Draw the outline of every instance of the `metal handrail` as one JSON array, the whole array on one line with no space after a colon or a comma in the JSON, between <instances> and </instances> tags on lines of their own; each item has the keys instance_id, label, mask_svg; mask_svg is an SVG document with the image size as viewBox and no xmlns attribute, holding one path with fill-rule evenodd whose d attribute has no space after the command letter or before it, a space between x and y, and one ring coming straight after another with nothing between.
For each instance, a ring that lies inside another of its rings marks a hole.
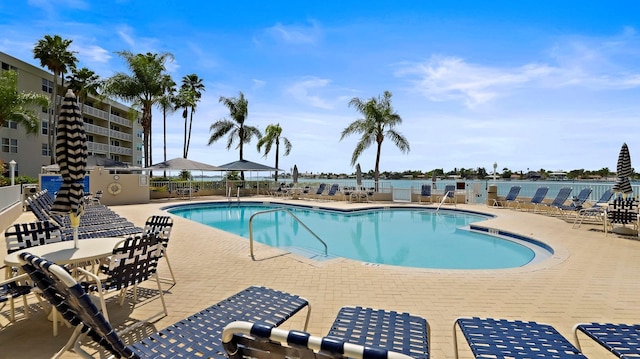
<instances>
[{"instance_id":1,"label":"metal handrail","mask_svg":"<svg viewBox=\"0 0 640 359\"><path fill-rule=\"evenodd\" d=\"M253 249L253 239L252 222L254 218L258 215L267 213L272 212L280 211L284 211L288 213L300 224L308 231L319 241L321 242L324 247L324 255L328 257L328 248L326 243L287 208L275 208L273 209L265 210L257 212L252 215L249 220L249 228L250 250L251 259L255 260Z\"/></svg>"}]
</instances>

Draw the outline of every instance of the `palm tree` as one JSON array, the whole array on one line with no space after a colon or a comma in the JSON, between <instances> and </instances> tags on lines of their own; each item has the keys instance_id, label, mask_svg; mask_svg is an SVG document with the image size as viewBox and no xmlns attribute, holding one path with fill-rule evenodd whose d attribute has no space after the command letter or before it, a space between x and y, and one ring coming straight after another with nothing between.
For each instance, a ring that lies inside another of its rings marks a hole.
<instances>
[{"instance_id":1,"label":"palm tree","mask_svg":"<svg viewBox=\"0 0 640 359\"><path fill-rule=\"evenodd\" d=\"M102 82L99 76L93 71L85 67L78 69L73 66L71 75L69 79L68 87L74 91L80 103L80 111L82 114L84 103L86 102L88 95L98 96L98 91L102 85Z\"/></svg>"},{"instance_id":2,"label":"palm tree","mask_svg":"<svg viewBox=\"0 0 640 359\"><path fill-rule=\"evenodd\" d=\"M272 147L275 143L275 168L278 168L279 164L279 149L281 139L285 147L284 157L285 156L289 155L292 148L291 142L285 137L281 137L282 131L282 127L278 124L273 125L271 124L266 127L265 131L265 135L258 141L257 145L257 149L260 153L262 146L265 146L264 151L264 157L266 158ZM278 170L275 173L275 181L278 182Z\"/></svg>"},{"instance_id":3,"label":"palm tree","mask_svg":"<svg viewBox=\"0 0 640 359\"><path fill-rule=\"evenodd\" d=\"M175 111L176 107L174 107L175 102L176 98L176 84L173 80L170 75L166 74L162 77L161 85L163 94L159 101L160 108L162 109L163 115L163 161L167 161L167 155L166 148L167 150L166 133L166 123L167 113L171 113ZM164 177L166 177L166 173L165 171Z\"/></svg>"},{"instance_id":4,"label":"palm tree","mask_svg":"<svg viewBox=\"0 0 640 359\"><path fill-rule=\"evenodd\" d=\"M45 95L38 93L28 93L18 91L17 82L18 77L16 71L2 71L0 74L0 128L9 121L13 121L25 127L26 134L38 134L40 126L40 120L38 114L29 107L47 108L49 105L49 99ZM48 132L52 132L51 127Z\"/></svg>"},{"instance_id":5,"label":"palm tree","mask_svg":"<svg viewBox=\"0 0 640 359\"><path fill-rule=\"evenodd\" d=\"M38 40L33 50L35 60L39 59L42 67L46 67L53 72L53 86L50 105L53 106L53 111L49 111L49 124L48 139L49 149L53 148L56 141L55 136L56 121L57 111L57 79L60 75L62 79L62 84L64 84L64 76L68 68L72 68L78 60L75 56L75 52L67 50L73 40L62 39L59 35L45 35L43 39ZM55 152L50 150L51 154L50 158L51 164L55 163Z\"/></svg>"},{"instance_id":6,"label":"palm tree","mask_svg":"<svg viewBox=\"0 0 640 359\"><path fill-rule=\"evenodd\" d=\"M104 90L105 94L114 96L120 99L142 107L142 113L141 124L143 128L143 152L145 168L150 165L152 156L151 143L152 115L152 109L154 105L158 105L163 95L163 81L166 69L164 64L168 60L173 60L173 55L169 53L155 54L157 53L135 54L125 50L117 53L126 61L131 74L119 72L115 74L106 81Z\"/></svg>"},{"instance_id":7,"label":"palm tree","mask_svg":"<svg viewBox=\"0 0 640 359\"><path fill-rule=\"evenodd\" d=\"M175 107L177 109L182 109L182 117L184 121L184 130L183 134L184 138L183 145L183 158L187 158L186 149L188 126L188 120L189 110L195 101L195 97L191 89L187 87L181 86L174 101Z\"/></svg>"},{"instance_id":8,"label":"palm tree","mask_svg":"<svg viewBox=\"0 0 640 359\"><path fill-rule=\"evenodd\" d=\"M190 144L191 133L193 118L197 105L197 103L201 100L202 94L205 90L205 87L198 75L194 74L190 74L183 77L182 82L182 88L188 89L189 102L190 110L190 117L189 124L187 132L186 125L186 117L185 120L185 135L184 158L187 158L189 148Z\"/></svg>"},{"instance_id":9,"label":"palm tree","mask_svg":"<svg viewBox=\"0 0 640 359\"><path fill-rule=\"evenodd\" d=\"M248 115L248 102L245 98L243 93L239 91L239 97L234 97L228 98L221 96L218 101L224 104L229 110L231 119L225 118L217 121L210 126L210 132L213 132L209 138L208 145L210 145L228 134L227 149L230 149L233 144L237 141L238 143L236 147L239 149L240 156L239 160L243 160L243 145L249 143L252 137L261 138L262 135L259 129L253 126L246 126L245 121ZM241 171L241 177L244 181L244 173Z\"/></svg>"},{"instance_id":10,"label":"palm tree","mask_svg":"<svg viewBox=\"0 0 640 359\"><path fill-rule=\"evenodd\" d=\"M366 101L356 97L350 99L349 106L354 108L364 116L364 118L356 120L345 128L342 132L340 140L352 134L361 134L362 136L355 149L352 155L351 166L355 165L360 155L373 143L377 143L376 161L375 163L374 176L376 191L378 190L379 166L382 142L385 138L389 138L404 154L410 151L410 146L408 140L401 134L395 130L396 126L402 123L402 119L393 109L391 103L391 92L385 91L382 97L373 97Z\"/></svg>"}]
</instances>

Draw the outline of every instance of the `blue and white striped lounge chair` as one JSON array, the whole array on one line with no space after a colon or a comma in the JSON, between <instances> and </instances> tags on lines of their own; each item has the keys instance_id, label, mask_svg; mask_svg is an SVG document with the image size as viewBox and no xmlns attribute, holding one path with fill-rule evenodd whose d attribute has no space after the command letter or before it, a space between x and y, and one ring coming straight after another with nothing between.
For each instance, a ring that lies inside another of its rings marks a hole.
<instances>
[{"instance_id":1,"label":"blue and white striped lounge chair","mask_svg":"<svg viewBox=\"0 0 640 359\"><path fill-rule=\"evenodd\" d=\"M312 336L308 333L294 330L289 331L262 324L242 321L236 321L226 326L222 334L222 343L230 359L254 358L259 359L311 358L327 358L338 359L345 358L368 359L412 359L410 356L377 347L359 345L343 341L330 337L318 337Z\"/></svg>"},{"instance_id":2,"label":"blue and white striped lounge chair","mask_svg":"<svg viewBox=\"0 0 640 359\"><path fill-rule=\"evenodd\" d=\"M508 208L512 203L515 203L521 189L521 186L512 186L507 194L503 200L494 199L493 202L492 206L499 206L504 208Z\"/></svg>"},{"instance_id":3,"label":"blue and white striped lounge chair","mask_svg":"<svg viewBox=\"0 0 640 359\"><path fill-rule=\"evenodd\" d=\"M570 195L572 191L572 187L562 187L558 192L556 196L552 202L547 204L543 203L537 204L534 211L543 208L547 211L547 214L551 214L558 210L559 207L564 205Z\"/></svg>"},{"instance_id":4,"label":"blue and white striped lounge chair","mask_svg":"<svg viewBox=\"0 0 640 359\"><path fill-rule=\"evenodd\" d=\"M578 324L575 328L575 341L579 349L581 348L578 332L582 332L597 343L619 358L636 358L640 357L640 325L635 324L590 323L586 324Z\"/></svg>"},{"instance_id":5,"label":"blue and white striped lounge chair","mask_svg":"<svg viewBox=\"0 0 640 359\"><path fill-rule=\"evenodd\" d=\"M428 322L424 318L407 313L360 307L343 307L339 312L327 336L328 337L363 346L377 348L381 348L391 351L402 353L416 359L429 359L430 330Z\"/></svg>"},{"instance_id":6,"label":"blue and white striped lounge chair","mask_svg":"<svg viewBox=\"0 0 640 359\"><path fill-rule=\"evenodd\" d=\"M55 356L57 358L72 348L75 352L84 357L91 357L81 346L81 340L88 336L116 357L133 358L184 358L201 357L227 359L228 355L222 344L222 329L231 322L249 320L276 327L303 309L308 308L305 329L310 315L308 301L298 296L263 287L250 287L232 296L133 344L126 345L95 305L79 283L63 268L42 258L23 252L20 256L22 267L42 292L44 296L70 324L76 328L68 342Z\"/></svg>"},{"instance_id":7,"label":"blue and white striped lounge chair","mask_svg":"<svg viewBox=\"0 0 640 359\"><path fill-rule=\"evenodd\" d=\"M432 189L431 185L427 184L423 184L421 187L420 200L418 201L422 204L424 199L428 198L428 202L426 203L431 203L432 201L432 193L431 189Z\"/></svg>"},{"instance_id":8,"label":"blue and white striped lounge chair","mask_svg":"<svg viewBox=\"0 0 640 359\"><path fill-rule=\"evenodd\" d=\"M474 317L472 318L458 318L454 324L454 343L455 359L459 357L456 326L461 330L475 358L490 358L569 359L587 359L584 355L552 326L531 321L524 321Z\"/></svg>"},{"instance_id":9,"label":"blue and white striped lounge chair","mask_svg":"<svg viewBox=\"0 0 640 359\"><path fill-rule=\"evenodd\" d=\"M339 184L332 184L329 190L326 195L321 195L321 199L322 198L334 197L335 198L342 195L343 194L339 193Z\"/></svg>"},{"instance_id":10,"label":"blue and white striped lounge chair","mask_svg":"<svg viewBox=\"0 0 640 359\"><path fill-rule=\"evenodd\" d=\"M549 188L547 187L539 187L534 194L534 195L529 202L517 201L517 205L516 205L515 209L519 209L523 210L528 209L527 206L535 209L538 205L542 204L548 192Z\"/></svg>"},{"instance_id":11,"label":"blue and white striped lounge chair","mask_svg":"<svg viewBox=\"0 0 640 359\"><path fill-rule=\"evenodd\" d=\"M609 202L613 196L613 189L609 189L603 193L600 199L594 203L591 207L585 208L580 209L577 213L575 218L574 223L572 228L579 228L585 219L590 218L596 219L598 223L602 223L605 210Z\"/></svg>"}]
</instances>

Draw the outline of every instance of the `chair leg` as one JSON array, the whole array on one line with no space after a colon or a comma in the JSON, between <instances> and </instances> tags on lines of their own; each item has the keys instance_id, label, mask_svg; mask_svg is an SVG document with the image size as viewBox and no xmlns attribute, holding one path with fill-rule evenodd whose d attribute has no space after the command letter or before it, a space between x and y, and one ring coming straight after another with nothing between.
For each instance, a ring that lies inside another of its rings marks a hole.
<instances>
[{"instance_id":1,"label":"chair leg","mask_svg":"<svg viewBox=\"0 0 640 359\"><path fill-rule=\"evenodd\" d=\"M169 269L174 286L177 283L171 265L166 251L164 251L163 254L164 257L167 265Z\"/></svg>"}]
</instances>

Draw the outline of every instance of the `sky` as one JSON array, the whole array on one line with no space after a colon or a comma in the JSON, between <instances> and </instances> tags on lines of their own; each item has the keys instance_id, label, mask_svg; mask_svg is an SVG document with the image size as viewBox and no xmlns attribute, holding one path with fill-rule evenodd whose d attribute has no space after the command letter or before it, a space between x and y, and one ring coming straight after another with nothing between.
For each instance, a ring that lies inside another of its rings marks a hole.
<instances>
[{"instance_id":1,"label":"sky","mask_svg":"<svg viewBox=\"0 0 640 359\"><path fill-rule=\"evenodd\" d=\"M354 173L351 157L360 136L354 135L340 140L343 129L362 116L348 102L356 97L365 101L391 91L393 107L403 120L396 128L410 143L410 152L403 153L389 139L382 142L380 171L484 168L491 173L494 163L515 172L531 170L566 171L575 169L596 170L606 167L614 171L622 143L628 143L632 160L640 155L640 4L636 1L413 1L405 0L383 1L218 1L50 0L0 1L0 51L38 66L32 51L37 41L47 35L57 35L73 41L69 49L76 52L80 67L88 67L105 79L128 68L116 51L171 53L175 59L165 67L178 84L185 75L196 73L203 80L205 90L194 117L189 159L219 165L240 159L237 148L227 149L227 137L208 146L211 124L228 116L228 109L219 102L220 97L235 97L242 91L250 104L246 123L263 130L270 124L279 124L292 144L290 156L281 156L279 167L288 172L296 164L300 172ZM182 156L184 122L179 112L167 118L167 159ZM153 164L163 160L161 111L153 111ZM253 141L244 147L244 159L274 166L275 147L265 158ZM374 169L376 150L375 142L358 159L364 172Z\"/></svg>"}]
</instances>

